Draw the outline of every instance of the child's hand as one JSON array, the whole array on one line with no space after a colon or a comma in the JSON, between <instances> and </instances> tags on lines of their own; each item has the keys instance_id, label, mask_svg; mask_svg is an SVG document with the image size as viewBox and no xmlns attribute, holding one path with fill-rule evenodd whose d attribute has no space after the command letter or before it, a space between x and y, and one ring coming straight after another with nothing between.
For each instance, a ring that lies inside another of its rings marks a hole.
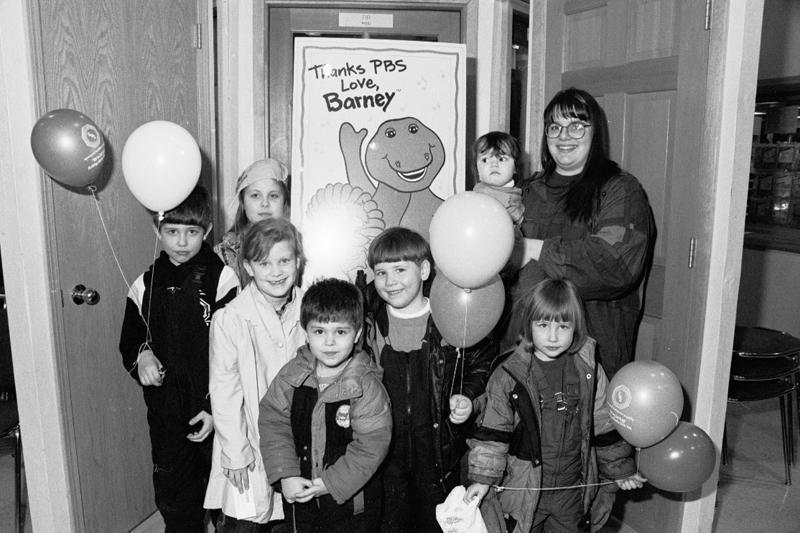
<instances>
[{"instance_id":1,"label":"child's hand","mask_svg":"<svg viewBox=\"0 0 800 533\"><path fill-rule=\"evenodd\" d=\"M189 421L189 425L193 425L199 422L202 422L200 429L187 435L187 439L193 442L202 442L213 430L213 417L205 411L201 411Z\"/></svg>"},{"instance_id":2,"label":"child's hand","mask_svg":"<svg viewBox=\"0 0 800 533\"><path fill-rule=\"evenodd\" d=\"M449 398L449 404L451 412L449 416L450 421L454 424L460 424L466 421L472 413L472 403L470 399L463 395L459 394L455 394Z\"/></svg>"},{"instance_id":3,"label":"child's hand","mask_svg":"<svg viewBox=\"0 0 800 533\"><path fill-rule=\"evenodd\" d=\"M295 501L303 503L311 499L312 495L301 499L298 495L313 485L310 480L298 476L281 479L281 490L284 498L290 503L295 503Z\"/></svg>"},{"instance_id":4,"label":"child's hand","mask_svg":"<svg viewBox=\"0 0 800 533\"><path fill-rule=\"evenodd\" d=\"M235 486L240 494L249 489L249 479L248 470L253 471L255 467L255 461L249 465L243 468L237 469L233 469L223 468L223 475L229 480L231 484Z\"/></svg>"},{"instance_id":5,"label":"child's hand","mask_svg":"<svg viewBox=\"0 0 800 533\"><path fill-rule=\"evenodd\" d=\"M163 367L151 350L143 350L139 355L137 364L138 376L140 383L144 386L161 386L164 376Z\"/></svg>"},{"instance_id":6,"label":"child's hand","mask_svg":"<svg viewBox=\"0 0 800 533\"><path fill-rule=\"evenodd\" d=\"M321 478L315 478L312 482L312 486L297 494L296 495L296 500L302 502L307 501L312 498L316 498L329 493L327 488Z\"/></svg>"},{"instance_id":7,"label":"child's hand","mask_svg":"<svg viewBox=\"0 0 800 533\"><path fill-rule=\"evenodd\" d=\"M648 480L640 474L636 473L630 477L618 480L616 480L616 484L623 490L629 490L633 489L642 488L644 483Z\"/></svg>"},{"instance_id":8,"label":"child's hand","mask_svg":"<svg viewBox=\"0 0 800 533\"><path fill-rule=\"evenodd\" d=\"M468 504L476 497L482 500L488 492L490 486L486 484L478 483L474 483L468 487L465 493L464 502Z\"/></svg>"}]
</instances>

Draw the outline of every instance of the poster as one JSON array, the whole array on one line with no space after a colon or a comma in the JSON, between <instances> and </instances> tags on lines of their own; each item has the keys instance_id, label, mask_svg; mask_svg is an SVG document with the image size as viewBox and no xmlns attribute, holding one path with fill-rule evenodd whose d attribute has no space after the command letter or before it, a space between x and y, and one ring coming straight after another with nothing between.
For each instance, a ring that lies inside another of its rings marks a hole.
<instances>
[{"instance_id":1,"label":"poster","mask_svg":"<svg viewBox=\"0 0 800 533\"><path fill-rule=\"evenodd\" d=\"M360 269L368 273L367 250L372 239L387 227L402 225L420 232L427 240L430 219L443 200L465 188L465 124L466 53L464 44L408 41L316 38L299 38L295 40L292 128L292 220L303 234L307 265L304 279L306 284L320 277L336 277L353 280Z\"/></svg>"}]
</instances>

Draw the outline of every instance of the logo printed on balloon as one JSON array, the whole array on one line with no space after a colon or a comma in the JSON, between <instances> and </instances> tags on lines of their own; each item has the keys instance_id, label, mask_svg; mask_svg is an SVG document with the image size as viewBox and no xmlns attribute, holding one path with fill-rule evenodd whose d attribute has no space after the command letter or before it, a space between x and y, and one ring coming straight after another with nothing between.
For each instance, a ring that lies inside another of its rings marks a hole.
<instances>
[{"instance_id":1,"label":"logo printed on balloon","mask_svg":"<svg viewBox=\"0 0 800 533\"><path fill-rule=\"evenodd\" d=\"M630 389L624 385L620 385L614 389L612 393L612 400L613 406L619 409L625 409L630 405L632 397Z\"/></svg>"},{"instance_id":2,"label":"logo printed on balloon","mask_svg":"<svg viewBox=\"0 0 800 533\"><path fill-rule=\"evenodd\" d=\"M654 361L634 361L623 366L611 380L607 389L606 402L611 420L621 437L635 447L644 448L651 446L662 440L673 431L678 423L683 407L683 393L681 385L676 376L664 365Z\"/></svg>"},{"instance_id":3,"label":"logo printed on balloon","mask_svg":"<svg viewBox=\"0 0 800 533\"><path fill-rule=\"evenodd\" d=\"M49 112L41 117L34 126L31 133L31 146L35 159L45 172L57 181L69 186L78 187L88 185L100 176L105 155L105 143L102 135L96 125L86 115L71 109L58 109Z\"/></svg>"}]
</instances>

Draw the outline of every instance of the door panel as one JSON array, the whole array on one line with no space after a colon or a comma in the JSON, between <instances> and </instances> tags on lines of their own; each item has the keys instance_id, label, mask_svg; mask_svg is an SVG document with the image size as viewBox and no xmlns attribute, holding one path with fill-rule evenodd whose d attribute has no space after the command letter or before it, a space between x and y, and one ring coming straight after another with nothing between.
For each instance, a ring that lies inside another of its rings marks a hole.
<instances>
[{"instance_id":1,"label":"door panel","mask_svg":"<svg viewBox=\"0 0 800 533\"><path fill-rule=\"evenodd\" d=\"M131 195L121 174L121 153L127 136L140 124L156 118L176 122L198 137L198 52L194 47L198 10L196 0L163 0L143 1L111 0L98 4L75 0L39 1L39 27L35 29L43 72L41 91L42 111L64 107L77 109L94 119L107 140L105 175L95 183L100 212L108 228L108 237L119 258L125 279L120 274L105 235L92 195L87 188L69 189L50 180L47 188L52 250L55 259L53 283L62 293L61 319L63 328L58 365L68 412L64 414L71 449L68 465L74 484L80 530L90 532L129 530L154 511L149 436L141 390L123 369L117 346L128 286L153 260L155 241L148 213ZM77 305L70 299L71 288L80 283L101 293L97 305Z\"/></svg>"},{"instance_id":2,"label":"door panel","mask_svg":"<svg viewBox=\"0 0 800 533\"><path fill-rule=\"evenodd\" d=\"M645 315L639 331L636 359L658 359L676 372L692 398L698 373L704 306L693 300L706 293L707 275L701 269L687 270L685 252L690 236L709 231L701 217L701 203L708 186L703 184L699 172L703 142L703 109L696 104L706 92L708 45L708 33L703 30L704 3L669 0L546 1L532 2L532 10L546 17L545 103L559 89L574 86L588 90L599 100L608 114L612 157L639 179L648 194L658 230L653 267L646 286ZM655 494L625 508L625 522L641 532L680 530L680 504Z\"/></svg>"},{"instance_id":3,"label":"door panel","mask_svg":"<svg viewBox=\"0 0 800 533\"><path fill-rule=\"evenodd\" d=\"M269 7L268 12L268 48L269 66L268 101L269 156L291 166L291 134L294 37L309 37L368 38L414 40L440 42L461 42L461 15L460 11L382 10L368 9L360 10L346 9ZM379 16L391 16L391 28L340 26L340 14L355 13L366 13Z\"/></svg>"}]
</instances>

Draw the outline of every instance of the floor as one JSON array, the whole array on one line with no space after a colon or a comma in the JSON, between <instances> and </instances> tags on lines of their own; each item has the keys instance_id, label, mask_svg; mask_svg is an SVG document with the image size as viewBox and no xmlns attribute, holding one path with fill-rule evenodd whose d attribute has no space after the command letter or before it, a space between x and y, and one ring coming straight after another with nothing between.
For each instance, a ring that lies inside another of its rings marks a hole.
<instances>
[{"instance_id":1,"label":"floor","mask_svg":"<svg viewBox=\"0 0 800 533\"><path fill-rule=\"evenodd\" d=\"M729 456L727 464L721 466L717 508L715 515L713 533L787 533L800 531L800 467L794 466L792 472L793 486L785 486L777 399L743 404L729 404L727 423ZM4 453L0 458L0 533L13 532L13 457ZM163 532L163 524L157 512L135 529L135 533ZM637 533L625 525L609 524L602 533ZM795 450L800 449L800 438L795 425ZM33 531L29 516L25 525L25 533Z\"/></svg>"}]
</instances>

